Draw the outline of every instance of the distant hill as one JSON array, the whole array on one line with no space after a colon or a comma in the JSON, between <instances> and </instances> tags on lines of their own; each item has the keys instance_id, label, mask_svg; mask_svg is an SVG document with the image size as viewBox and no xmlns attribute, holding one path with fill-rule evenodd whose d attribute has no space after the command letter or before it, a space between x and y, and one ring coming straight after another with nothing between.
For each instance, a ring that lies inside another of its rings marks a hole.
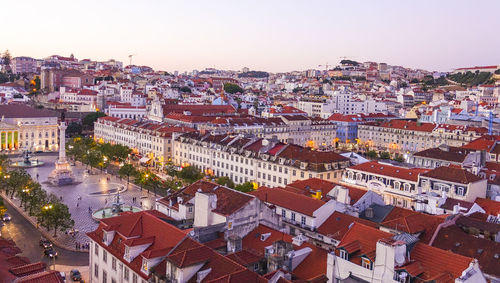
<instances>
[{"instance_id":1,"label":"distant hill","mask_svg":"<svg viewBox=\"0 0 500 283\"><path fill-rule=\"evenodd\" d=\"M250 72L246 72L238 74L238 77L241 78L246 78L244 77L253 78L265 78L269 77L269 73L261 71L248 71Z\"/></svg>"},{"instance_id":2,"label":"distant hill","mask_svg":"<svg viewBox=\"0 0 500 283\"><path fill-rule=\"evenodd\" d=\"M473 73L469 71L465 73L460 73L452 74L448 75L448 79L457 83L462 84L473 86L487 83L491 82L492 73L488 72L477 72Z\"/></svg>"}]
</instances>

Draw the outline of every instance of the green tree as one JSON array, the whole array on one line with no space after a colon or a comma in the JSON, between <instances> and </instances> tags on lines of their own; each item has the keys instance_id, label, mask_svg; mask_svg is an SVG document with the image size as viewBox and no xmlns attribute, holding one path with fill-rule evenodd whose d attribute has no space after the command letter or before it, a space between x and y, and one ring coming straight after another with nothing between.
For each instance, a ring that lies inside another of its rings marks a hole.
<instances>
[{"instance_id":1,"label":"green tree","mask_svg":"<svg viewBox=\"0 0 500 283\"><path fill-rule=\"evenodd\" d=\"M94 149L90 149L86 155L87 164L92 168L90 169L100 167L100 163L103 162L103 156L102 152Z\"/></svg>"},{"instance_id":2,"label":"green tree","mask_svg":"<svg viewBox=\"0 0 500 283\"><path fill-rule=\"evenodd\" d=\"M250 182L246 182L242 184L240 184L235 186L235 190L237 190L243 192L249 192L253 191L253 184Z\"/></svg>"},{"instance_id":3,"label":"green tree","mask_svg":"<svg viewBox=\"0 0 500 283\"><path fill-rule=\"evenodd\" d=\"M53 194L49 198L49 202L41 208L41 216L43 225L49 230L54 230L54 237L57 237L57 231L63 231L73 227L74 226L74 222L71 217L68 207L63 203L58 200Z\"/></svg>"},{"instance_id":4,"label":"green tree","mask_svg":"<svg viewBox=\"0 0 500 283\"><path fill-rule=\"evenodd\" d=\"M15 193L16 193L21 190L31 181L31 177L30 176L25 170L21 169L17 169L11 171L7 173L4 177L4 179L8 180L5 182L5 190L7 195L11 194L10 195L11 200L12 199Z\"/></svg>"},{"instance_id":5,"label":"green tree","mask_svg":"<svg viewBox=\"0 0 500 283\"><path fill-rule=\"evenodd\" d=\"M71 136L77 135L81 135L82 133L82 125L76 122L70 122L66 130L66 133Z\"/></svg>"},{"instance_id":6,"label":"green tree","mask_svg":"<svg viewBox=\"0 0 500 283\"><path fill-rule=\"evenodd\" d=\"M217 178L216 183L220 185L222 185L231 188L235 188L235 184L234 184L233 180L226 176L222 176L222 177Z\"/></svg>"},{"instance_id":7,"label":"green tree","mask_svg":"<svg viewBox=\"0 0 500 283\"><path fill-rule=\"evenodd\" d=\"M9 163L9 159L7 155L5 154L0 154L0 176L4 171L8 170L6 168Z\"/></svg>"},{"instance_id":8,"label":"green tree","mask_svg":"<svg viewBox=\"0 0 500 283\"><path fill-rule=\"evenodd\" d=\"M164 166L164 170L166 171L169 176L174 177L178 174L177 173L176 166L175 166L170 162L168 163Z\"/></svg>"},{"instance_id":9,"label":"green tree","mask_svg":"<svg viewBox=\"0 0 500 283\"><path fill-rule=\"evenodd\" d=\"M380 155L380 159L390 159L390 153L388 152L381 152Z\"/></svg>"},{"instance_id":10,"label":"green tree","mask_svg":"<svg viewBox=\"0 0 500 283\"><path fill-rule=\"evenodd\" d=\"M0 196L0 215L4 215L6 213L7 209L4 203L3 197L2 199Z\"/></svg>"},{"instance_id":11,"label":"green tree","mask_svg":"<svg viewBox=\"0 0 500 283\"><path fill-rule=\"evenodd\" d=\"M401 163L405 161L403 155L397 154L396 155L393 159L393 160Z\"/></svg>"},{"instance_id":12,"label":"green tree","mask_svg":"<svg viewBox=\"0 0 500 283\"><path fill-rule=\"evenodd\" d=\"M126 163L119 169L118 174L123 177L127 177L127 184L129 184L130 177L136 176L138 173L138 172L135 167L131 164L130 163Z\"/></svg>"},{"instance_id":13,"label":"green tree","mask_svg":"<svg viewBox=\"0 0 500 283\"><path fill-rule=\"evenodd\" d=\"M203 176L203 174L196 168L192 166L188 166L183 168L182 169L178 174L179 177L191 183L196 181L202 178Z\"/></svg>"},{"instance_id":14,"label":"green tree","mask_svg":"<svg viewBox=\"0 0 500 283\"><path fill-rule=\"evenodd\" d=\"M367 157L369 157L371 159L376 159L378 155L376 151L372 150L369 150L367 153Z\"/></svg>"},{"instance_id":15,"label":"green tree","mask_svg":"<svg viewBox=\"0 0 500 283\"><path fill-rule=\"evenodd\" d=\"M90 129L91 128L93 128L94 124L97 120L98 118L106 116L106 114L102 112L94 112L89 114L88 114L84 117L82 122L83 126L84 126Z\"/></svg>"},{"instance_id":16,"label":"green tree","mask_svg":"<svg viewBox=\"0 0 500 283\"><path fill-rule=\"evenodd\" d=\"M225 83L224 86L224 91L231 94L238 93L243 93L244 91L241 87L236 84L230 83Z\"/></svg>"},{"instance_id":17,"label":"green tree","mask_svg":"<svg viewBox=\"0 0 500 283\"><path fill-rule=\"evenodd\" d=\"M9 66L11 62L11 60L12 58L10 53L9 50L7 50L3 53L2 57L4 65Z\"/></svg>"},{"instance_id":18,"label":"green tree","mask_svg":"<svg viewBox=\"0 0 500 283\"><path fill-rule=\"evenodd\" d=\"M182 87L178 90L182 91L180 92L191 93L191 89L189 87L185 86Z\"/></svg>"},{"instance_id":19,"label":"green tree","mask_svg":"<svg viewBox=\"0 0 500 283\"><path fill-rule=\"evenodd\" d=\"M118 162L122 162L126 160L131 152L132 152L131 148L128 147L123 145L117 144L116 144L112 146L112 159L118 161Z\"/></svg>"},{"instance_id":20,"label":"green tree","mask_svg":"<svg viewBox=\"0 0 500 283\"><path fill-rule=\"evenodd\" d=\"M40 207L45 203L46 203L47 195L46 191L42 189L40 184L38 183L33 183L30 189L31 189L28 195L28 197L25 205L25 209L30 215L34 215L35 213L39 211Z\"/></svg>"}]
</instances>

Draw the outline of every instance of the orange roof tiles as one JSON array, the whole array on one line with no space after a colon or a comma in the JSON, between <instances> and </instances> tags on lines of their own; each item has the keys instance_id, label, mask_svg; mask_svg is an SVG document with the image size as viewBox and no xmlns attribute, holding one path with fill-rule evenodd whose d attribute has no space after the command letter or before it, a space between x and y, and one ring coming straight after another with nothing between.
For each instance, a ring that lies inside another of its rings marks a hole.
<instances>
[{"instance_id":1,"label":"orange roof tiles","mask_svg":"<svg viewBox=\"0 0 500 283\"><path fill-rule=\"evenodd\" d=\"M353 223L358 222L371 227L375 227L378 225L371 221L355 217L350 215L335 211L328 219L323 222L321 226L318 227L317 231L321 234L334 239L338 240L342 239L345 234L349 229L349 225Z\"/></svg>"},{"instance_id":2,"label":"orange roof tiles","mask_svg":"<svg viewBox=\"0 0 500 283\"><path fill-rule=\"evenodd\" d=\"M481 198L476 198L475 203L485 210L486 214L492 215L496 215L495 216L500 214L500 202L489 199Z\"/></svg>"},{"instance_id":3,"label":"orange roof tiles","mask_svg":"<svg viewBox=\"0 0 500 283\"><path fill-rule=\"evenodd\" d=\"M395 166L388 164L383 164L376 161L372 161L352 166L347 169L349 169L381 175L390 177L395 178L402 179L414 182L417 182L419 174L429 171L429 169L417 168L407 168Z\"/></svg>"},{"instance_id":4,"label":"orange roof tiles","mask_svg":"<svg viewBox=\"0 0 500 283\"><path fill-rule=\"evenodd\" d=\"M291 192L287 190L279 188L274 188L260 187L260 188L250 193L258 198L262 201L294 211L305 215L312 216L314 212L325 204L323 201L316 199L303 195Z\"/></svg>"},{"instance_id":5,"label":"orange roof tiles","mask_svg":"<svg viewBox=\"0 0 500 283\"><path fill-rule=\"evenodd\" d=\"M464 169L453 166L442 166L421 174L422 177L426 177L458 183L465 184L474 183L483 180L483 179Z\"/></svg>"}]
</instances>

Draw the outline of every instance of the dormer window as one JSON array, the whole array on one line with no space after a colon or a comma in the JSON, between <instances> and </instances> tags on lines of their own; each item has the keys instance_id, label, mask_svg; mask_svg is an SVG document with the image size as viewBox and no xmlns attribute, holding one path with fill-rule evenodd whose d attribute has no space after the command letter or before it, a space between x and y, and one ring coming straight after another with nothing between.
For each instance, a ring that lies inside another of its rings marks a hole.
<instances>
[{"instance_id":1,"label":"dormer window","mask_svg":"<svg viewBox=\"0 0 500 283\"><path fill-rule=\"evenodd\" d=\"M142 269L144 273L149 274L148 267L148 260L144 258L143 257Z\"/></svg>"},{"instance_id":2,"label":"dormer window","mask_svg":"<svg viewBox=\"0 0 500 283\"><path fill-rule=\"evenodd\" d=\"M372 264L371 260L365 257L362 257L362 267L363 267L367 269L372 270Z\"/></svg>"},{"instance_id":3,"label":"dormer window","mask_svg":"<svg viewBox=\"0 0 500 283\"><path fill-rule=\"evenodd\" d=\"M340 252L340 257L345 260L349 260L349 253L348 255L347 251L341 249Z\"/></svg>"},{"instance_id":4,"label":"dormer window","mask_svg":"<svg viewBox=\"0 0 500 283\"><path fill-rule=\"evenodd\" d=\"M404 184L404 191L410 191L410 184L406 184L408 183Z\"/></svg>"},{"instance_id":5,"label":"dormer window","mask_svg":"<svg viewBox=\"0 0 500 283\"><path fill-rule=\"evenodd\" d=\"M400 190L401 184L399 181L395 181L394 183L394 187L396 190Z\"/></svg>"}]
</instances>

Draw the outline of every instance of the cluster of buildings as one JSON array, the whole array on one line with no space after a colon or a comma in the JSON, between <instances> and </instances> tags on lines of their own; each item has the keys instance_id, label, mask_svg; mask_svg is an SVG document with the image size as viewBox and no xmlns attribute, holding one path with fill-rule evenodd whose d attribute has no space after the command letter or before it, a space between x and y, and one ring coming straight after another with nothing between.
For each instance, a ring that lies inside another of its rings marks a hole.
<instances>
[{"instance_id":1,"label":"cluster of buildings","mask_svg":"<svg viewBox=\"0 0 500 283\"><path fill-rule=\"evenodd\" d=\"M500 167L499 124L497 108L500 85L487 84L466 88L455 85L431 85L447 74L387 65L383 63L344 61L333 69L272 74L260 72L207 69L184 74L156 71L146 66L125 66L114 60L103 62L51 55L43 60L13 59L12 71L39 75L44 93L37 100L46 109L30 108L20 102L27 93L19 83L0 84L0 136L2 151L15 151L22 148L49 151L57 150L57 114L47 109L64 109L69 113L89 113L100 111L107 115L95 121L93 136L96 141L127 145L139 157L141 164L162 170L166 164L182 167L194 166L204 173L205 178L156 200L153 210L130 213L102 220L96 230L91 232L90 267L91 282L469 282L500 282L500 235ZM251 183L255 190L245 193L208 181L217 177L228 177L236 184ZM476 67L456 69L455 73L473 71ZM498 66L480 69L495 73ZM376 159L373 154L386 157L391 159Z\"/></svg>"}]
</instances>

